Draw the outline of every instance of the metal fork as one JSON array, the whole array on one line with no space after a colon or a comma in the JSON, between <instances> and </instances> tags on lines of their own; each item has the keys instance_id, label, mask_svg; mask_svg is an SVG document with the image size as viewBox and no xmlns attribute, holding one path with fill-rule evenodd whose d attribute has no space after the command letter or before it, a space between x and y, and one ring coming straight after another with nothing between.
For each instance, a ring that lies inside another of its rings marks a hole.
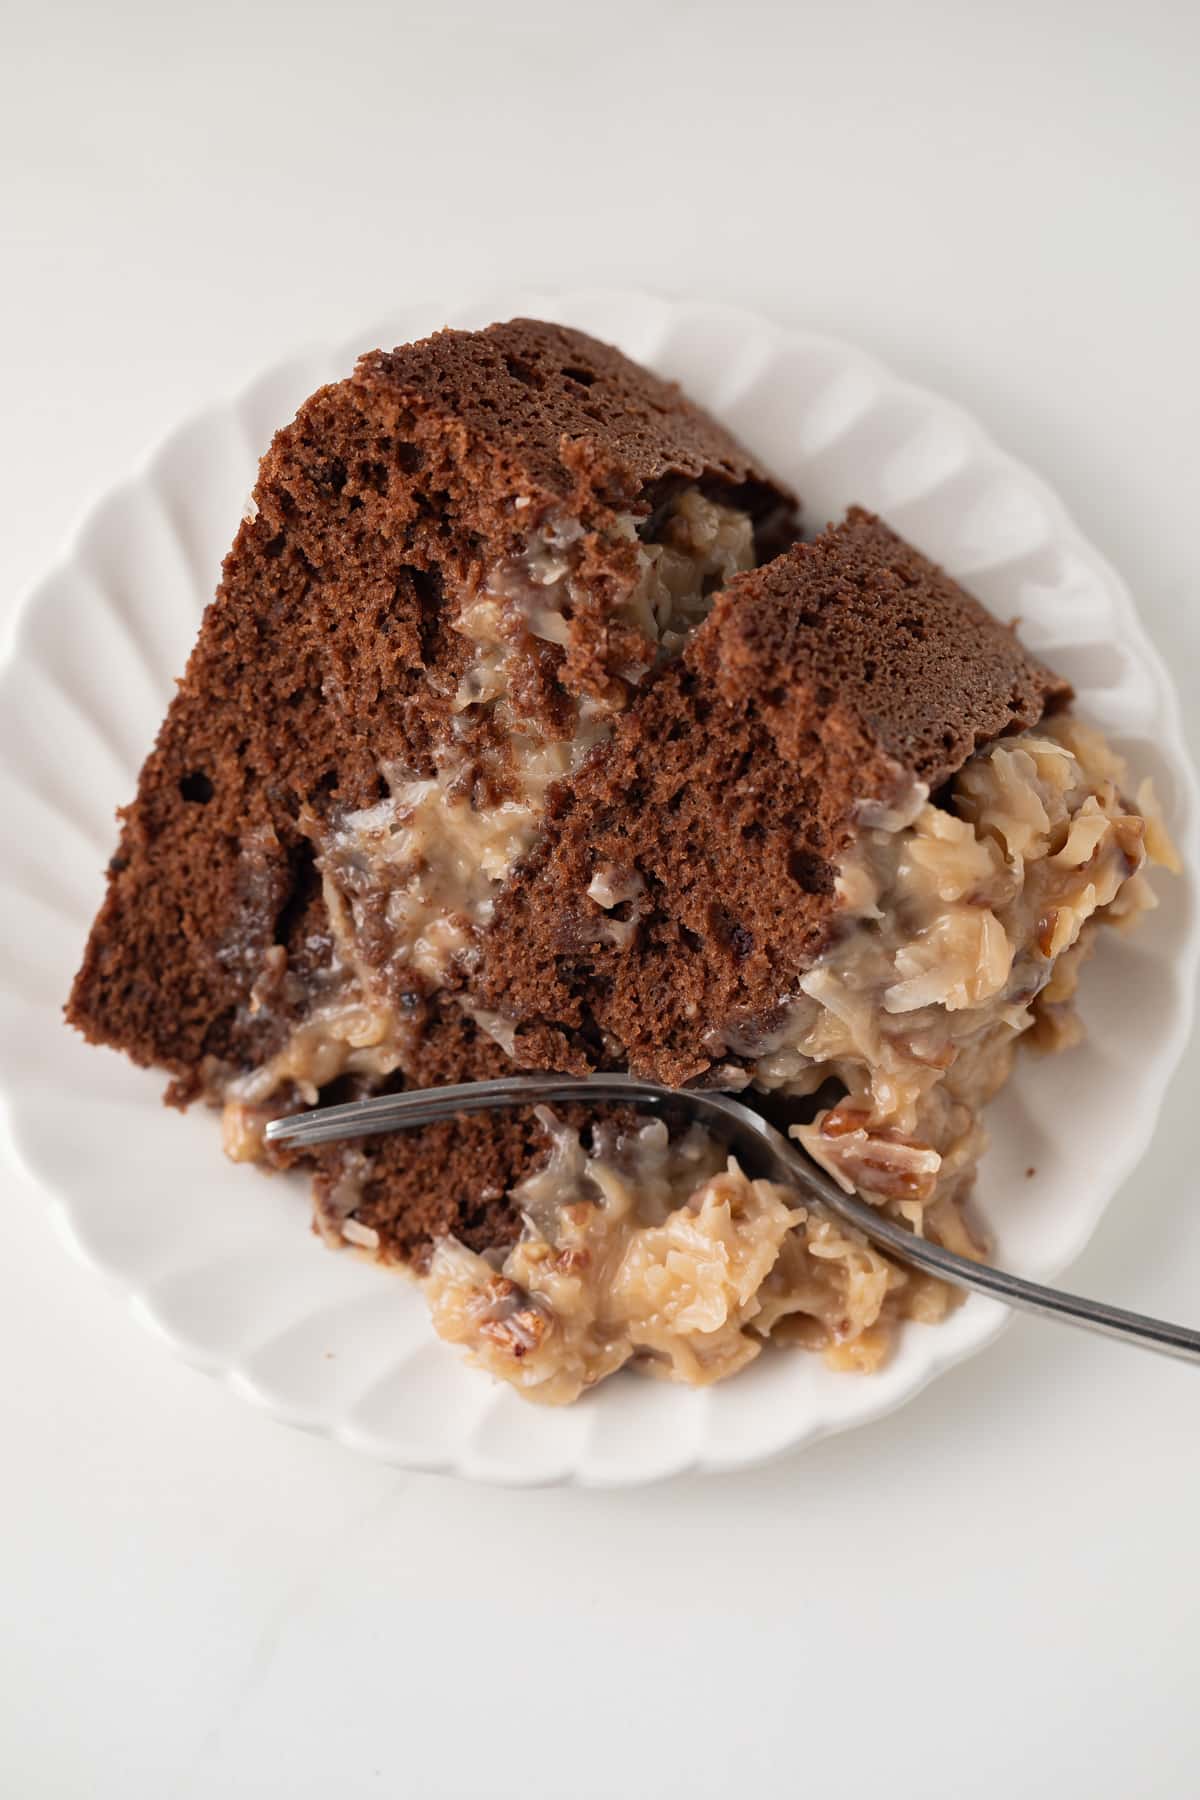
<instances>
[{"instance_id":1,"label":"metal fork","mask_svg":"<svg viewBox=\"0 0 1200 1800\"><path fill-rule=\"evenodd\" d=\"M748 1175L761 1176L801 1190L807 1200L901 1260L953 1284L996 1298L1009 1306L1080 1327L1185 1360L1200 1361L1200 1332L1026 1280L999 1268L966 1259L920 1237L884 1216L874 1207L846 1193L766 1120L737 1100L719 1091L676 1090L628 1076L600 1074L581 1079L552 1076L516 1076L449 1087L412 1090L276 1119L267 1126L267 1138L275 1144L302 1147L421 1126L458 1115L549 1102L623 1102L649 1112L685 1116L708 1127L730 1149Z\"/></svg>"}]
</instances>

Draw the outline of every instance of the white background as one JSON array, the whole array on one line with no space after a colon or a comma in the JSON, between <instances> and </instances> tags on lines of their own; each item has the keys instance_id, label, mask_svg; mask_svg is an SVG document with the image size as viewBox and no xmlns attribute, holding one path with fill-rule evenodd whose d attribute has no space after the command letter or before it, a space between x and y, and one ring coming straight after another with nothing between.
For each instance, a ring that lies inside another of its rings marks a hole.
<instances>
[{"instance_id":1,"label":"white background","mask_svg":"<svg viewBox=\"0 0 1200 1800\"><path fill-rule=\"evenodd\" d=\"M17 1796L586 1796L991 1796L1192 1797L1198 1788L1200 1378L1195 1371L1029 1322L885 1423L760 1472L623 1494L498 1492L380 1469L273 1424L169 1358L56 1242L35 1191L6 1168L0 1291L0 1792ZM849 337L962 402L1047 477L1128 580L1193 709L1200 690L1195 523L1199 477L1200 15L1183 0L907 4L450 4L26 4L0 0L0 382L0 632L87 503L181 417L303 340L339 337L410 296L460 297L495 280L632 285L733 301ZM1200 1291L1195 1048L1169 1094L1160 1138L1074 1274L1081 1288L1197 1322Z\"/></svg>"}]
</instances>

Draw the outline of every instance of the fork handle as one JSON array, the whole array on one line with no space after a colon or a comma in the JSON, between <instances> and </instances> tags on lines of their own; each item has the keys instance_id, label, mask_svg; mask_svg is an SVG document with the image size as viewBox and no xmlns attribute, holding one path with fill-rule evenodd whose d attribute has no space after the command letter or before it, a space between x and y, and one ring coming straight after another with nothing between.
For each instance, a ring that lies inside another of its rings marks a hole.
<instances>
[{"instance_id":1,"label":"fork handle","mask_svg":"<svg viewBox=\"0 0 1200 1800\"><path fill-rule=\"evenodd\" d=\"M1011 1308L1065 1323L1185 1361L1200 1362L1200 1331L1028 1280L989 1264L974 1262L918 1236L880 1215L874 1207L835 1188L835 1183L820 1180L819 1203L896 1258L953 1284L1002 1301ZM815 1171L804 1170L806 1188L816 1188Z\"/></svg>"}]
</instances>

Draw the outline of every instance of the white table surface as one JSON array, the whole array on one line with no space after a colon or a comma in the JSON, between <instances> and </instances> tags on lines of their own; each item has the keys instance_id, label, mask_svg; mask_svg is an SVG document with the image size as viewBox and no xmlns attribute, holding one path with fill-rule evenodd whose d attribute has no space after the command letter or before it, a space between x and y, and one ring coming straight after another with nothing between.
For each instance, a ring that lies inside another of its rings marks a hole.
<instances>
[{"instance_id":1,"label":"white table surface","mask_svg":"<svg viewBox=\"0 0 1200 1800\"><path fill-rule=\"evenodd\" d=\"M1029 1322L885 1423L755 1473L624 1494L495 1492L381 1469L270 1422L160 1350L95 1278L65 1257L33 1189L7 1165L0 1278L0 1792L18 1797L376 1796L861 1796L1192 1797L1198 1790L1200 1379L1195 1371ZM728 299L859 340L912 376L956 396L1049 478L1130 582L1194 709L1200 688L1195 517L1200 478L1198 17L1182 0L1025 4L674 4L290 5L0 2L1 631L86 504L183 415L301 340L340 337L405 296L458 296L495 280L636 285ZM1075 1272L1080 1287L1171 1315L1200 1318L1195 1047L1169 1093L1161 1135Z\"/></svg>"}]
</instances>

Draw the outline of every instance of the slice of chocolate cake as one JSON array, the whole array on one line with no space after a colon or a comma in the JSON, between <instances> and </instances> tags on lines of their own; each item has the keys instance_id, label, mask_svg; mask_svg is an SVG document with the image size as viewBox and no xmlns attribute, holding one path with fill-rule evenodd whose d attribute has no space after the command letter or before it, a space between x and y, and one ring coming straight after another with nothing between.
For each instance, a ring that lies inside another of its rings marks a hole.
<instances>
[{"instance_id":1,"label":"slice of chocolate cake","mask_svg":"<svg viewBox=\"0 0 1200 1800\"><path fill-rule=\"evenodd\" d=\"M729 577L793 535L793 499L681 392L582 334L528 320L364 356L351 379L317 392L272 443L185 675L126 814L107 893L70 1000L69 1017L88 1036L171 1072L173 1098L273 1099L291 1088L309 1100L340 1075L436 1077L471 1066L476 1029L455 1008L444 1031L434 997L488 915L507 872L532 844L547 791L603 737L655 661L673 652Z\"/></svg>"},{"instance_id":2,"label":"slice of chocolate cake","mask_svg":"<svg viewBox=\"0 0 1200 1800\"><path fill-rule=\"evenodd\" d=\"M1023 1031L1054 1036L1094 920L1137 911L1146 824L1109 752L1063 712L1069 690L951 580L867 513L791 550L792 498L679 391L576 332L520 321L366 357L350 380L317 393L272 444L186 674L140 780L68 1011L85 1034L170 1071L170 1099L221 1104L230 1155L261 1159L271 1116L351 1094L534 1068L631 1068L670 1082L713 1081L803 1112L803 1141L838 1178L959 1249L969 1245L960 1211L983 1140L977 1117ZM632 1115L485 1115L431 1131L330 1148L316 1156L317 1223L326 1237L422 1273L438 1329L536 1399L566 1400L632 1358L688 1381L732 1373L771 1335L822 1347L864 1367L879 1359L896 1316L935 1316L946 1296L732 1167L701 1133L673 1142Z\"/></svg>"}]
</instances>

